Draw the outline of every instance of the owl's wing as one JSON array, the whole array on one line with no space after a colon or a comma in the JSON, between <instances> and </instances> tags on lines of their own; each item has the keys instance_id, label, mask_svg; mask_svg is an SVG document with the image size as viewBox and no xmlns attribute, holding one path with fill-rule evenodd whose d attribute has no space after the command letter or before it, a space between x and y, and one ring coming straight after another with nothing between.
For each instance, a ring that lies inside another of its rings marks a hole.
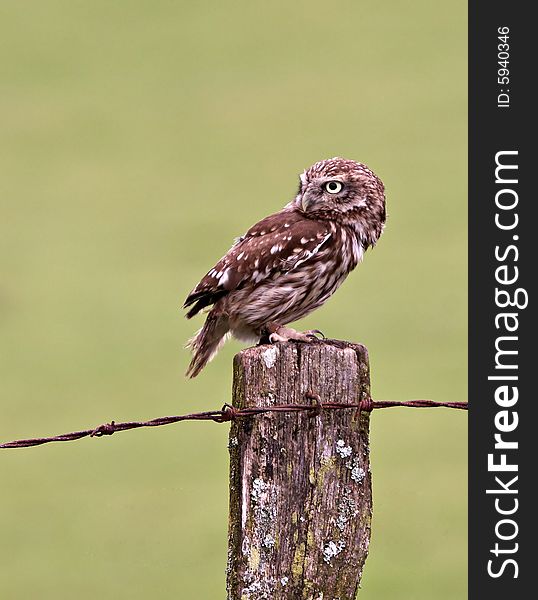
<instances>
[{"instance_id":1,"label":"owl's wing","mask_svg":"<svg viewBox=\"0 0 538 600\"><path fill-rule=\"evenodd\" d=\"M331 234L328 224L306 218L297 212L284 210L264 219L252 227L243 237L239 238L227 253L206 275L189 295L185 301L184 308L193 305L186 315L189 319L206 306L212 304L233 290L239 289L247 285L256 285L266 279L277 277L296 268L316 255L325 244L330 240Z\"/></svg>"}]
</instances>

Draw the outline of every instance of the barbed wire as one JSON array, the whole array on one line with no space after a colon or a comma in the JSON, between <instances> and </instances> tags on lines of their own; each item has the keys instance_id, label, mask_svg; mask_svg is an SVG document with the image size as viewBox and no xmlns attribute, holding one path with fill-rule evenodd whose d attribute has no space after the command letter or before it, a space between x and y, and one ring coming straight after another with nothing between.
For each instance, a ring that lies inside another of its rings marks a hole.
<instances>
[{"instance_id":1,"label":"barbed wire","mask_svg":"<svg viewBox=\"0 0 538 600\"><path fill-rule=\"evenodd\" d=\"M267 413L287 413L308 412L312 415L318 415L324 410L358 409L369 413L374 409L397 407L426 408L441 407L468 410L468 402L438 402L431 400L388 401L373 401L370 397L355 404L329 403L323 403L317 394L309 392L305 397L313 400L313 404L297 404L277 405L266 407L252 407L240 409L227 404L218 410L155 418L147 421L134 421L117 423L113 421L99 426L95 428L72 432L49 437L22 439L0 444L0 448L21 448L41 445L53 442L72 441L87 437L100 437L122 431L148 427L156 427L186 421L212 421L218 423L228 422Z\"/></svg>"}]
</instances>

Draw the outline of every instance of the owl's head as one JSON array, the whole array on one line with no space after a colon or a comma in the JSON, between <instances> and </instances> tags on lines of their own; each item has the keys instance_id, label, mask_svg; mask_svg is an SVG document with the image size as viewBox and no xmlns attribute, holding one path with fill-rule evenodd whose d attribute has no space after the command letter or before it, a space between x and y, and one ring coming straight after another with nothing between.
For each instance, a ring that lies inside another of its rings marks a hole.
<instances>
[{"instance_id":1,"label":"owl's head","mask_svg":"<svg viewBox=\"0 0 538 600\"><path fill-rule=\"evenodd\" d=\"M294 202L295 207L311 218L335 220L343 224L360 226L368 237L377 239L381 233L386 218L384 186L380 179L365 165L351 160L336 157L316 163L300 175L300 187Z\"/></svg>"}]
</instances>

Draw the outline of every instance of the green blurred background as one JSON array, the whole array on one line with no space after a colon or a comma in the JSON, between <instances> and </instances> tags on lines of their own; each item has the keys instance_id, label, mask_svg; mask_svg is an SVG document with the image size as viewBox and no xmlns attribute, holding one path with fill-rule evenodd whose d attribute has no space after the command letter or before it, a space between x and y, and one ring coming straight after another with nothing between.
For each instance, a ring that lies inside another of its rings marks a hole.
<instances>
[{"instance_id":1,"label":"green blurred background","mask_svg":"<svg viewBox=\"0 0 538 600\"><path fill-rule=\"evenodd\" d=\"M241 345L232 341L196 381L182 377L189 358L182 345L202 321L186 322L179 308L184 297L236 237L258 219L281 208L295 193L299 171L319 159L339 155L367 162L386 183L389 219L383 238L333 299L300 325L366 344L370 350L374 399L466 399L466 3L376 1L319 2L28 1L0 3L0 440L55 434L114 420L131 420L216 408L230 399L231 358ZM0 452L0 599L51 598L224 598L227 524L227 426L187 423L95 440ZM361 599L450 600L466 597L466 415L458 411L394 409L373 414L371 432L374 499L373 539L363 578Z\"/></svg>"}]
</instances>

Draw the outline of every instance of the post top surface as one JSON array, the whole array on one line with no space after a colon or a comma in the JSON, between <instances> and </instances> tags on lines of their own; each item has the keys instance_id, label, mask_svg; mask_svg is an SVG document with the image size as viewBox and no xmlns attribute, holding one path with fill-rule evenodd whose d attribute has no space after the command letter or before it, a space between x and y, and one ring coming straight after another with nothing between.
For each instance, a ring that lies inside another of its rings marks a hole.
<instances>
[{"instance_id":1,"label":"post top surface","mask_svg":"<svg viewBox=\"0 0 538 600\"><path fill-rule=\"evenodd\" d=\"M280 342L273 344L262 344L246 348L240 351L237 355L242 355L267 351L269 349L274 348L281 349L291 348L306 349L323 347L326 348L333 348L339 350L351 349L360 354L368 356L368 350L362 343L326 338L321 340L314 340L309 343L293 341L285 342Z\"/></svg>"}]
</instances>

